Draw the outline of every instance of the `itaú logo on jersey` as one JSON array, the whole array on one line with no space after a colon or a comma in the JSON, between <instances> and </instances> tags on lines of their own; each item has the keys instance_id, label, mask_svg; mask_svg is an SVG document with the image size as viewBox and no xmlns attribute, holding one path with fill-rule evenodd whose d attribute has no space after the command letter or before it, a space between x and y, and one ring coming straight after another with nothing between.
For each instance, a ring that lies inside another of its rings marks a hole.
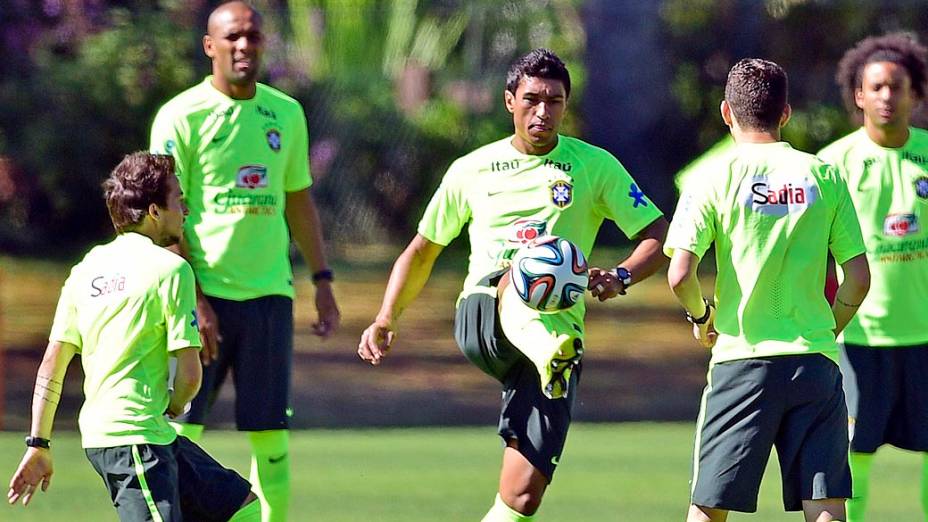
<instances>
[{"instance_id":1,"label":"ita\u00fa logo on jersey","mask_svg":"<svg viewBox=\"0 0 928 522\"><path fill-rule=\"evenodd\" d=\"M253 189L257 188L268 187L267 167L261 165L246 165L239 168L236 178L236 187Z\"/></svg>"},{"instance_id":2,"label":"ita\u00fa logo on jersey","mask_svg":"<svg viewBox=\"0 0 928 522\"><path fill-rule=\"evenodd\" d=\"M902 237L919 232L919 227L918 220L916 215L909 213L901 213L899 214L893 214L889 215L884 219L883 230L885 236Z\"/></svg>"},{"instance_id":3,"label":"ita\u00fa logo on jersey","mask_svg":"<svg viewBox=\"0 0 928 522\"><path fill-rule=\"evenodd\" d=\"M765 177L755 177L745 182L742 191L742 200L746 206L757 212L778 216L782 216L790 213L803 211L816 201L818 195L817 186L805 180L793 180L773 179Z\"/></svg>"}]
</instances>

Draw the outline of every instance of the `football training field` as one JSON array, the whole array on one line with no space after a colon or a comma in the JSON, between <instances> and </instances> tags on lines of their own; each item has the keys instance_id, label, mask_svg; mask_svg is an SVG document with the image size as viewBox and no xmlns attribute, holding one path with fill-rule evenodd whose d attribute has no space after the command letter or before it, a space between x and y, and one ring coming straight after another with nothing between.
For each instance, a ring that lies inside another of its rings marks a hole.
<instances>
[{"instance_id":1,"label":"football training field","mask_svg":"<svg viewBox=\"0 0 928 522\"><path fill-rule=\"evenodd\" d=\"M291 520L337 522L476 522L483 516L494 495L501 448L493 426L465 428L432 428L373 430L311 430L293 432L292 459L294 493L291 505ZM573 428L557 475L540 511L540 519L565 522L602 521L660 522L682 520L687 500L692 425L688 423L625 423L621 424L578 424ZM75 432L60 432L54 437L55 472L49 492L39 494L28 508L2 506L0 520L23 522L42 521L93 522L116 521L103 484L83 456ZM872 478L871 521L918 521L918 477L919 457L887 447L878 454ZM801 515L781 513L779 471L773 459L762 487L758 513L752 516L733 514L729 520L752 520L770 522L801 520ZM248 453L245 437L232 431L209 431L202 444L223 463L247 475ZM17 464L23 447L20 433L1 433L0 438L0 467L5 482Z\"/></svg>"}]
</instances>

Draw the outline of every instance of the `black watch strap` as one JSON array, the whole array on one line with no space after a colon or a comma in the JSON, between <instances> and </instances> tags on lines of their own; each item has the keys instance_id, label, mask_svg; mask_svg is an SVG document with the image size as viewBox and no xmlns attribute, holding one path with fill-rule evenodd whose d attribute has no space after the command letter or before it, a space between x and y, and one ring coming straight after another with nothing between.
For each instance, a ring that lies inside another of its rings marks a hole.
<instances>
[{"instance_id":1,"label":"black watch strap","mask_svg":"<svg viewBox=\"0 0 928 522\"><path fill-rule=\"evenodd\" d=\"M25 437L25 442L26 446L31 447L50 449L50 440L44 438L29 436Z\"/></svg>"},{"instance_id":2,"label":"black watch strap","mask_svg":"<svg viewBox=\"0 0 928 522\"><path fill-rule=\"evenodd\" d=\"M321 281L328 281L330 282L334 280L334 272L330 269L324 269L316 272L312 274L312 279L313 283L317 283Z\"/></svg>"},{"instance_id":3,"label":"black watch strap","mask_svg":"<svg viewBox=\"0 0 928 522\"><path fill-rule=\"evenodd\" d=\"M685 311L686 320L693 324L701 325L706 323L711 315L711 309L715 307L707 298L703 298L706 308L704 314L700 317L697 318L688 312L690 311Z\"/></svg>"}]
</instances>

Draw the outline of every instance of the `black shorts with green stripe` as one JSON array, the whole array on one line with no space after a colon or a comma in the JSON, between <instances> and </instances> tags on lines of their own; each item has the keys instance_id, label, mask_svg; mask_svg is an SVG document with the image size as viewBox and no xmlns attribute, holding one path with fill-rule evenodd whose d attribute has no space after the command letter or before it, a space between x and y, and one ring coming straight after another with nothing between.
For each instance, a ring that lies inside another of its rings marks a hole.
<instances>
[{"instance_id":1,"label":"black shorts with green stripe","mask_svg":"<svg viewBox=\"0 0 928 522\"><path fill-rule=\"evenodd\" d=\"M928 378L928 345L888 347L873 347L844 344L841 355L841 369L844 376L844 384L851 429L851 452L872 453L885 443L906 450L928 452Z\"/></svg>"},{"instance_id":2,"label":"black shorts with green stripe","mask_svg":"<svg viewBox=\"0 0 928 522\"><path fill-rule=\"evenodd\" d=\"M756 358L723 362L712 366L704 395L697 428L691 503L699 506L743 512L756 512L759 487L772 447L776 447L782 476L784 508L788 511L802 510L802 501L851 497L851 481L848 459L847 414L839 366L823 355L805 354Z\"/></svg>"},{"instance_id":3,"label":"black shorts with green stripe","mask_svg":"<svg viewBox=\"0 0 928 522\"><path fill-rule=\"evenodd\" d=\"M498 432L504 441L518 440L518 451L551 482L565 444L577 392L570 393L567 398L551 399L542 394L538 372L534 365L505 336L499 323L495 290L503 271L488 275L478 285L493 289L488 293L475 293L466 297L458 304L454 324L454 333L457 344L469 361L502 384L503 390ZM579 365L571 376L570 390L577 390L581 369Z\"/></svg>"},{"instance_id":4,"label":"black shorts with green stripe","mask_svg":"<svg viewBox=\"0 0 928 522\"><path fill-rule=\"evenodd\" d=\"M104 480L121 521L142 521L165 522L194 521L211 522L227 521L239 510L251 489L250 483L234 471L223 467L198 446L185 437L180 436L170 445L141 444L103 448L86 448L85 453L96 471Z\"/></svg>"}]
</instances>

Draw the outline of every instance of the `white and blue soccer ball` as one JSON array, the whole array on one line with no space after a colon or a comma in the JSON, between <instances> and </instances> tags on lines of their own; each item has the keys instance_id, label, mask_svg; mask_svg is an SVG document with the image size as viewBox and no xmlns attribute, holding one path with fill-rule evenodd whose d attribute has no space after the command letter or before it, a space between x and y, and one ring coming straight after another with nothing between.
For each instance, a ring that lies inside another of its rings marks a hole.
<instances>
[{"instance_id":1,"label":"white and blue soccer ball","mask_svg":"<svg viewBox=\"0 0 928 522\"><path fill-rule=\"evenodd\" d=\"M510 273L513 286L519 296L529 307L542 312L553 312L569 308L581 300L588 286L589 277L587 262L581 250L567 239L556 236L545 236L521 248L513 258Z\"/></svg>"}]
</instances>

